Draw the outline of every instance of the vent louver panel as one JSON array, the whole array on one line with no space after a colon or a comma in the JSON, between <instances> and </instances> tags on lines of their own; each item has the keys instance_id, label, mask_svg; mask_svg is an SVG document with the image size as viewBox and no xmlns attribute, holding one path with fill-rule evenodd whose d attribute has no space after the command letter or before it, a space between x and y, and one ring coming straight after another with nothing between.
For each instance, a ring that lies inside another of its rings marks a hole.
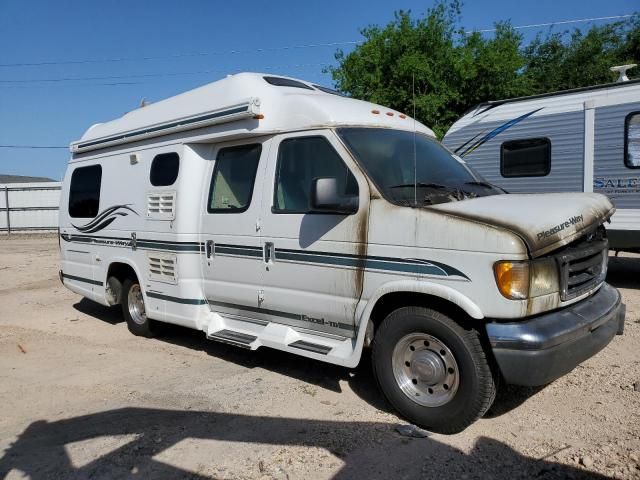
<instances>
[{"instance_id":1,"label":"vent louver panel","mask_svg":"<svg viewBox=\"0 0 640 480\"><path fill-rule=\"evenodd\" d=\"M155 192L147 195L147 219L167 220L171 220L175 219L175 208L176 192Z\"/></svg>"},{"instance_id":2,"label":"vent louver panel","mask_svg":"<svg viewBox=\"0 0 640 480\"><path fill-rule=\"evenodd\" d=\"M151 254L148 256L149 264L149 279L152 280L167 282L172 283L177 283L177 275L176 254Z\"/></svg>"}]
</instances>

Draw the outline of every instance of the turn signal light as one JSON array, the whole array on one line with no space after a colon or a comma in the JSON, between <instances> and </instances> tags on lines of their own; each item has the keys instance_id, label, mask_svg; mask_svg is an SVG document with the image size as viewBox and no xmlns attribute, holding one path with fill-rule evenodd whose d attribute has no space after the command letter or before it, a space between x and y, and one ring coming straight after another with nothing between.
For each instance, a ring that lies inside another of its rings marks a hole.
<instances>
[{"instance_id":1,"label":"turn signal light","mask_svg":"<svg viewBox=\"0 0 640 480\"><path fill-rule=\"evenodd\" d=\"M494 264L494 269L497 286L503 296L509 299L527 299L529 292L529 262L519 262L501 261Z\"/></svg>"}]
</instances>

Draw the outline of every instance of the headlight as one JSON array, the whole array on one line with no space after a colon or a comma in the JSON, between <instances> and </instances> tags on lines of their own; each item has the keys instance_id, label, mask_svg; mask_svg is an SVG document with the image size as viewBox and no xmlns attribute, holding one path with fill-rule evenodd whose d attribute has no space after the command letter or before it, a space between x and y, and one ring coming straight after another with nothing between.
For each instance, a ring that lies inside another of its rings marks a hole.
<instances>
[{"instance_id":1,"label":"headlight","mask_svg":"<svg viewBox=\"0 0 640 480\"><path fill-rule=\"evenodd\" d=\"M498 288L503 296L510 299L519 300L545 295L559 291L559 281L557 265L553 259L542 259L531 261L503 261L497 262L494 266L495 277Z\"/></svg>"}]
</instances>

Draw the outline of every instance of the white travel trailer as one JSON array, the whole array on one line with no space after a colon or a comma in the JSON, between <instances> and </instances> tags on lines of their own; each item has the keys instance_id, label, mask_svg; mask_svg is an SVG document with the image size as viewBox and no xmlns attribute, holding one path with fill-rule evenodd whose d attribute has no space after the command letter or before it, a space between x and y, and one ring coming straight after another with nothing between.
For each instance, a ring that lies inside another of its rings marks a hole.
<instances>
[{"instance_id":1,"label":"white travel trailer","mask_svg":"<svg viewBox=\"0 0 640 480\"><path fill-rule=\"evenodd\" d=\"M104 305L120 305L131 332L151 337L158 322L174 323L205 332L207 338L255 350L265 346L348 367L358 365L364 347L371 345L375 375L384 395L401 414L420 425L443 433L460 431L484 413L493 401L499 376L511 384L538 385L552 381L605 347L616 333L622 333L625 311L618 292L604 282L608 247L603 223L615 212L608 198L599 194L545 195L507 195L487 184L435 140L431 130L398 112L381 106L344 97L304 81L245 72L131 112L118 119L91 127L71 148L73 153L63 184L60 213L61 279L69 289Z\"/></svg>"},{"instance_id":2,"label":"white travel trailer","mask_svg":"<svg viewBox=\"0 0 640 480\"><path fill-rule=\"evenodd\" d=\"M513 193L558 192L593 192L605 194L612 200L616 208L616 213L607 229L611 248L617 250L640 251L640 79L508 100L492 101L477 105L451 126L443 140L444 144L467 162L488 181Z\"/></svg>"}]
</instances>

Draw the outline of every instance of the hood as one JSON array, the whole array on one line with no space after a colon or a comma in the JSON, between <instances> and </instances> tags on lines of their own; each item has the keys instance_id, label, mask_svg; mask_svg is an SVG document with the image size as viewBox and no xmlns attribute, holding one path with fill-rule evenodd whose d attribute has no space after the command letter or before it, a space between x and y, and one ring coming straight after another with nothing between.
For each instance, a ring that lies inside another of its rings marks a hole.
<instances>
[{"instance_id":1,"label":"hood","mask_svg":"<svg viewBox=\"0 0 640 480\"><path fill-rule=\"evenodd\" d=\"M603 195L591 193L554 193L552 194L512 194L496 195L437 205L428 208L462 218L507 229L518 235L526 244L533 259L569 243L596 228L610 218L615 209L609 199Z\"/></svg>"}]
</instances>

